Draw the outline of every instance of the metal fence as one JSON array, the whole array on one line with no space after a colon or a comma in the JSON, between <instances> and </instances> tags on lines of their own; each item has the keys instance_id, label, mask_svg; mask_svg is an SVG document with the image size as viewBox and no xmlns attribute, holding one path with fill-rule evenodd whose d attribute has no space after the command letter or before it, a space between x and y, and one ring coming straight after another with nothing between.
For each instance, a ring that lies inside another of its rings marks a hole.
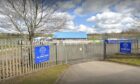
<instances>
[{"instance_id":1,"label":"metal fence","mask_svg":"<svg viewBox=\"0 0 140 84\"><path fill-rule=\"evenodd\" d=\"M107 58L114 57L122 57L120 58L125 57L139 57L140 53L140 47L139 49L140 43L138 40L131 40L132 47L131 50L131 54L122 54L120 51L120 42L116 43L106 43L105 49L106 47L105 51L106 49L105 53Z\"/></svg>"},{"instance_id":2,"label":"metal fence","mask_svg":"<svg viewBox=\"0 0 140 84\"><path fill-rule=\"evenodd\" d=\"M33 42L33 45L30 45L30 42L26 41L22 41L4 40L0 40L0 81L4 81L3 80L19 76L31 73L35 71L37 71L41 69L48 68L46 67L52 66L57 64L70 63L74 63L74 61L93 60L102 60L103 58L103 44L92 44L94 43L88 44L56 44L37 42ZM39 46L41 45L49 45L50 47L50 59L48 62L44 62L39 64L35 64L34 58L35 60L34 52L34 48L35 46Z\"/></svg>"}]
</instances>

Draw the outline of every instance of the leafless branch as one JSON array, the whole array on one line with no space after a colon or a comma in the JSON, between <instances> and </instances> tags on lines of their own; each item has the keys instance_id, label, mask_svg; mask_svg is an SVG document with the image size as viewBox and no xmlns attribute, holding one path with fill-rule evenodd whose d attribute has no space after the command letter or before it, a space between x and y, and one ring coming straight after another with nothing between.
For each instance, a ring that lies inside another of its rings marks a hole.
<instances>
[{"instance_id":1,"label":"leafless branch","mask_svg":"<svg viewBox=\"0 0 140 84\"><path fill-rule=\"evenodd\" d=\"M66 18L64 17L58 18L54 18L55 13L57 13L59 9L59 7L57 7L57 1L60 1L58 0L53 0L48 2L48 0L1 0L0 6L0 14L7 16L9 20L9 22L11 22L15 29L22 34L23 34L22 28L27 28L24 30L27 30L29 37L32 39L37 30L47 30L46 28L49 28L48 29L48 31L46 31L46 33L52 31L54 32L58 30L62 29L66 22ZM48 27L47 26L47 25L49 26L49 24L53 24L53 26Z\"/></svg>"}]
</instances>

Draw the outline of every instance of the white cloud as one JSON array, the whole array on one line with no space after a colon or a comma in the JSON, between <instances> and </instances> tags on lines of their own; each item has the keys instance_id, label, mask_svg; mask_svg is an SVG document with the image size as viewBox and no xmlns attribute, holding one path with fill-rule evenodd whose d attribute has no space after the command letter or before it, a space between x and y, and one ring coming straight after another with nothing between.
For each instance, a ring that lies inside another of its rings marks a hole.
<instances>
[{"instance_id":1,"label":"white cloud","mask_svg":"<svg viewBox=\"0 0 140 84\"><path fill-rule=\"evenodd\" d=\"M73 21L68 21L66 24L67 29L70 30L71 30L75 29L75 25Z\"/></svg>"},{"instance_id":2,"label":"white cloud","mask_svg":"<svg viewBox=\"0 0 140 84\"><path fill-rule=\"evenodd\" d=\"M64 27L69 30L70 29L74 29L75 28L74 25L75 27L73 20L74 18L75 17L66 12L55 12L57 13L53 13L55 14L51 16L51 21L52 19L57 20L57 19L59 20L55 22L56 21L50 22L49 22L47 18L47 21L45 21L44 20L42 24L44 24L44 21L45 23L45 25L44 25L40 28L35 31L37 33L41 33L39 32L45 33L49 33L47 32L51 33L54 32L52 28L54 28L51 26L58 26L60 22L61 25L61 21L63 21L58 19L64 19L63 20L66 19L66 25ZM9 20L9 18L2 15L0 15L0 32L3 33L18 33L14 26L13 25ZM21 33L27 33L28 30L27 29L24 23L24 22L19 21L18 24L20 24L21 28L19 29L23 32ZM58 29L59 31L59 28ZM42 31L43 30L45 31Z\"/></svg>"},{"instance_id":3,"label":"white cloud","mask_svg":"<svg viewBox=\"0 0 140 84\"><path fill-rule=\"evenodd\" d=\"M74 16L73 16L66 12L57 12L53 14L51 18L64 18L70 20L72 20L76 17Z\"/></svg>"},{"instance_id":4,"label":"white cloud","mask_svg":"<svg viewBox=\"0 0 140 84\"><path fill-rule=\"evenodd\" d=\"M130 29L135 27L136 20L135 22L134 18L129 15L119 13L108 11L106 12L104 12L91 17L86 20L89 22L95 22L96 24L96 26L95 27L99 29L97 30L101 30L98 32L105 32L109 33L113 32L120 33L121 31Z\"/></svg>"},{"instance_id":5,"label":"white cloud","mask_svg":"<svg viewBox=\"0 0 140 84\"><path fill-rule=\"evenodd\" d=\"M109 8L108 7L115 5L113 6L115 6L117 10L123 11L127 9L129 9L129 12L131 8L131 10L134 9L139 10L140 0L85 0L82 5L81 7L84 11L82 12L99 12L100 10L100 12L105 10Z\"/></svg>"},{"instance_id":6,"label":"white cloud","mask_svg":"<svg viewBox=\"0 0 140 84\"><path fill-rule=\"evenodd\" d=\"M67 19L66 25L64 27L66 28L64 29L71 30L75 29L75 25L73 21L75 17L75 16L69 14L69 13L64 12L60 12L53 15L55 15L55 18L61 18L59 17L66 19Z\"/></svg>"},{"instance_id":7,"label":"white cloud","mask_svg":"<svg viewBox=\"0 0 140 84\"><path fill-rule=\"evenodd\" d=\"M86 20L89 22L94 22L96 18L97 17L93 16L89 18Z\"/></svg>"},{"instance_id":8,"label":"white cloud","mask_svg":"<svg viewBox=\"0 0 140 84\"><path fill-rule=\"evenodd\" d=\"M76 9L75 10L76 13L79 14L86 14L88 12L100 12L108 9L109 6L114 4L118 2L118 0L85 0L81 6Z\"/></svg>"},{"instance_id":9,"label":"white cloud","mask_svg":"<svg viewBox=\"0 0 140 84\"><path fill-rule=\"evenodd\" d=\"M66 9L74 8L76 5L77 4L82 1L80 0L66 0L68 1L62 0L64 1L56 1L56 4L53 5L51 9L49 6L48 10L47 10L42 14L45 15L45 13L48 13L46 19L44 18L40 23L38 27L40 27L35 30L36 33L44 32L46 33L53 30L55 31L59 29L61 29L62 26L59 26L65 20L63 19L68 20L64 22L66 22L68 26L66 28L74 29L73 28L74 23L70 20L73 20L74 17L67 13L61 12L59 11L63 11L63 8ZM14 24L11 24L7 26L7 23L11 23L8 17L7 18L2 16L1 14L0 17L0 27L5 29L6 30L2 30L0 31L5 32L7 31L8 34L8 31L15 30L17 29L12 25ZM23 27L20 30L25 33L27 33L27 25L26 27L24 21L17 16L17 17L15 15L13 12L9 12L10 16L11 15L13 14L14 18L15 16L16 18L14 20L16 24L18 24L19 27ZM56 8L56 5L59 9L54 12L57 12L53 14L53 11L51 14L51 10L52 12L54 5ZM31 15L30 10L28 11L28 6L27 8L27 12L28 12L27 17L30 17L28 18L30 22ZM7 11L2 9L4 8L7 8L6 6L8 5L6 5L0 4L1 8L0 10ZM38 14L37 19L40 18L41 14ZM10 11L14 11L9 9L11 8L8 8ZM58 26L57 28L56 30L56 26ZM8 13L8 9L7 12L5 13ZM53 15L53 16L51 15L52 13ZM4 20L1 19L4 18ZM3 23L7 22L6 23L6 24ZM60 9L59 7L60 5ZM52 29L53 28L55 29ZM46 31L43 31L44 30Z\"/></svg>"},{"instance_id":10,"label":"white cloud","mask_svg":"<svg viewBox=\"0 0 140 84\"><path fill-rule=\"evenodd\" d=\"M56 18L64 18L64 17L68 19L68 21L66 23L65 27L67 31L83 31L89 33L100 33L109 32L107 33L115 32L119 33L120 32L123 30L125 30L136 27L136 23L137 23L134 16L140 16L140 7L139 9L140 4L140 0L85 0L83 4L82 5L77 7L74 12L79 15L85 14L90 12L92 13L96 13L98 14L87 19L88 22L93 22L97 24L93 27L89 27L88 25L84 25L82 24L78 26L76 25L75 24L73 20L74 20L75 16L69 15L71 14L64 12L66 13L59 12L55 13L53 17ZM69 0L64 3L59 3L59 6L60 4L62 8L67 8L65 9L72 8L76 7L77 6L75 5L82 1L80 0ZM9 26L2 23L1 22L4 18L4 22L7 22L5 18L5 16L1 16L0 14L1 21L0 19L0 24L3 24L3 26L9 28ZM115 12L111 12L109 8L109 7L113 6L114 4L114 8ZM0 31L7 32L8 32L11 30L1 29L0 30ZM47 26L49 25L47 24L46 24Z\"/></svg>"},{"instance_id":11,"label":"white cloud","mask_svg":"<svg viewBox=\"0 0 140 84\"><path fill-rule=\"evenodd\" d=\"M61 0L58 4L58 6L62 9L70 9L76 7L76 5L80 3L82 1L80 0L66 0L68 1L63 1L62 3Z\"/></svg>"},{"instance_id":12,"label":"white cloud","mask_svg":"<svg viewBox=\"0 0 140 84\"><path fill-rule=\"evenodd\" d=\"M81 24L77 26L75 25L73 21L69 21L69 23L68 21L66 27L68 28L62 31L79 31L77 32L81 31L80 32L93 33L97 33L96 29L93 27L89 27L85 25Z\"/></svg>"},{"instance_id":13,"label":"white cloud","mask_svg":"<svg viewBox=\"0 0 140 84\"><path fill-rule=\"evenodd\" d=\"M10 31L7 30L2 28L0 28L0 32L2 33L6 33Z\"/></svg>"},{"instance_id":14,"label":"white cloud","mask_svg":"<svg viewBox=\"0 0 140 84\"><path fill-rule=\"evenodd\" d=\"M96 28L92 28L82 24L77 27L77 31L79 31L89 33L96 33L98 32L94 29Z\"/></svg>"},{"instance_id":15,"label":"white cloud","mask_svg":"<svg viewBox=\"0 0 140 84\"><path fill-rule=\"evenodd\" d=\"M9 30L2 28L0 28L0 33L19 33L13 30Z\"/></svg>"},{"instance_id":16,"label":"white cloud","mask_svg":"<svg viewBox=\"0 0 140 84\"><path fill-rule=\"evenodd\" d=\"M74 29L74 24L73 20L75 17L75 16L68 14L70 13L64 12L58 12L54 13L50 19L50 22L48 22L46 21L45 25L37 30L36 31L36 32L40 32L40 30L43 30L42 34L43 33L53 33L57 31L64 31Z\"/></svg>"},{"instance_id":17,"label":"white cloud","mask_svg":"<svg viewBox=\"0 0 140 84\"><path fill-rule=\"evenodd\" d=\"M81 14L83 11L84 10L80 7L79 7L74 10L75 14L80 15L81 15Z\"/></svg>"},{"instance_id":18,"label":"white cloud","mask_svg":"<svg viewBox=\"0 0 140 84\"><path fill-rule=\"evenodd\" d=\"M90 12L92 13L96 13L98 14L87 19L88 22L93 22L97 24L93 27L89 27L86 25L80 24L82 25L76 26L75 26L74 22L71 20L68 24L67 28L71 29L69 30L84 31L88 33L105 33L105 32L109 33L114 32L119 33L124 30L129 30L127 29L135 28L137 23L135 19L137 18L133 16L136 15L140 15L140 11L139 7L140 3L140 0L121 0L123 1L117 0L85 0L83 4L79 7L76 8L74 12L76 13L74 14L80 15L85 14ZM109 8L109 7L114 6L114 10L116 10L116 12L111 12Z\"/></svg>"},{"instance_id":19,"label":"white cloud","mask_svg":"<svg viewBox=\"0 0 140 84\"><path fill-rule=\"evenodd\" d=\"M122 0L119 4L115 5L117 6L115 7L118 12L124 13L128 14L128 13L138 16L140 16L140 7L139 9L140 5L140 0Z\"/></svg>"},{"instance_id":20,"label":"white cloud","mask_svg":"<svg viewBox=\"0 0 140 84\"><path fill-rule=\"evenodd\" d=\"M75 16L73 16L68 13L59 13L58 15L59 17L62 16L67 18L69 20L66 22L65 29L61 31L79 31L89 33L97 33L95 29L91 27L89 27L85 25L82 24L77 26L76 24L75 26L73 19L74 21Z\"/></svg>"},{"instance_id":21,"label":"white cloud","mask_svg":"<svg viewBox=\"0 0 140 84\"><path fill-rule=\"evenodd\" d=\"M81 14L85 14L91 12L91 13L95 12L93 13L103 12L107 10L112 7L114 7L113 9L118 12L125 13L125 14L129 14L140 17L140 7L139 9L140 5L140 0L85 0L81 6L76 9L75 8L75 13L81 15Z\"/></svg>"},{"instance_id":22,"label":"white cloud","mask_svg":"<svg viewBox=\"0 0 140 84\"><path fill-rule=\"evenodd\" d=\"M127 30L133 28L138 28L139 25L138 24L140 21L140 0L85 0L81 6L76 9L75 8L75 13L80 15L83 14L93 13L97 13L98 14L87 19L87 22L93 22L97 24L95 26L98 31L99 32L103 33L104 32L116 32L118 33L124 30ZM116 12L113 12L114 11Z\"/></svg>"},{"instance_id":23,"label":"white cloud","mask_svg":"<svg viewBox=\"0 0 140 84\"><path fill-rule=\"evenodd\" d=\"M122 31L118 28L113 28L115 29L107 29L102 33L120 33Z\"/></svg>"}]
</instances>

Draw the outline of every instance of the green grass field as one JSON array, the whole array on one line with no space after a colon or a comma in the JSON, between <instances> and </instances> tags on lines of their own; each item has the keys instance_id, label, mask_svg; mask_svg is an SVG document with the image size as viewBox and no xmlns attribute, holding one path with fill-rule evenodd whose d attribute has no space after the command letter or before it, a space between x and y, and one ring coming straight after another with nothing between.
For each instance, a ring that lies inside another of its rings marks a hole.
<instances>
[{"instance_id":1,"label":"green grass field","mask_svg":"<svg viewBox=\"0 0 140 84\"><path fill-rule=\"evenodd\" d=\"M109 61L121 63L132 65L140 66L140 58L111 58L107 60L109 60Z\"/></svg>"},{"instance_id":2,"label":"green grass field","mask_svg":"<svg viewBox=\"0 0 140 84\"><path fill-rule=\"evenodd\" d=\"M69 66L70 65L58 65L56 66L55 66L48 68L47 69L36 72L23 77L19 77L9 81L10 82L3 83L6 84L54 84L58 78Z\"/></svg>"}]
</instances>

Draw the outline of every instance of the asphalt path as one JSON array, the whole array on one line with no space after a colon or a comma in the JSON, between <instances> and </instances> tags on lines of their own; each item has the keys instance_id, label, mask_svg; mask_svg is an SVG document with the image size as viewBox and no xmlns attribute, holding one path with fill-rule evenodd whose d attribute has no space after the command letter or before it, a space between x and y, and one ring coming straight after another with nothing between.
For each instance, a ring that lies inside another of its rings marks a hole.
<instances>
[{"instance_id":1,"label":"asphalt path","mask_svg":"<svg viewBox=\"0 0 140 84\"><path fill-rule=\"evenodd\" d=\"M94 61L92 62L82 63L74 65L73 65L66 71L65 72L58 81L57 84L140 84L140 67L131 66L122 64L114 63L110 62L98 61Z\"/></svg>"}]
</instances>

